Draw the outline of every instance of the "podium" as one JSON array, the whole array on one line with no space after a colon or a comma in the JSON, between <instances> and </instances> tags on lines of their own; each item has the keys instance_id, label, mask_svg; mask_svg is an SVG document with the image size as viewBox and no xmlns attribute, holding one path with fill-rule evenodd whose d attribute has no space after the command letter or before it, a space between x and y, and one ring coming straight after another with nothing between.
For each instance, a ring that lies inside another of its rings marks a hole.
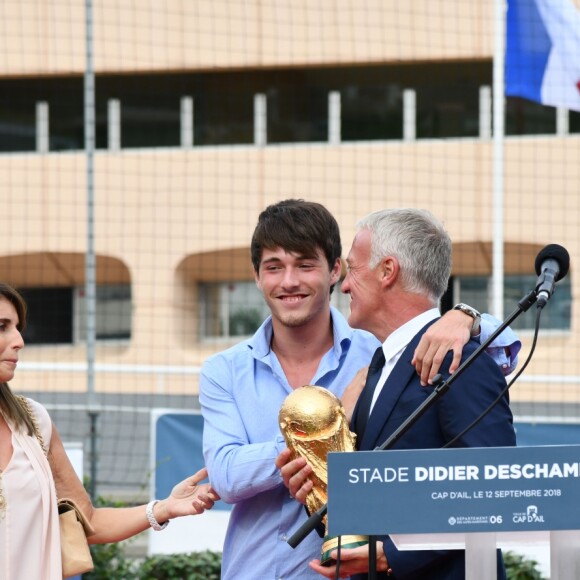
<instances>
[{"instance_id":1,"label":"podium","mask_svg":"<svg viewBox=\"0 0 580 580\"><path fill-rule=\"evenodd\" d=\"M399 550L450 549L465 549L466 580L496 579L496 548L513 549L518 544L549 547L551 580L567 580L580 578L580 467L580 445L555 445L557 446L378 451L328 454L328 525L330 535L361 534L375 536L388 534Z\"/></svg>"}]
</instances>

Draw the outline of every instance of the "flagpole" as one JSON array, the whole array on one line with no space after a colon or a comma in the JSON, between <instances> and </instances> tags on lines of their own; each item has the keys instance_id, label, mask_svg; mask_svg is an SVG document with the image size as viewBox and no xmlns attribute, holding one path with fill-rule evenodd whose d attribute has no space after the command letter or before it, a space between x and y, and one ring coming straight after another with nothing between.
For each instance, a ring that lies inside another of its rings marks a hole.
<instances>
[{"instance_id":1,"label":"flagpole","mask_svg":"<svg viewBox=\"0 0 580 580\"><path fill-rule=\"evenodd\" d=\"M494 32L493 85L493 228L492 251L492 297L491 312L498 319L503 319L504 257L504 168L505 100L505 40L506 18L506 0L494 0Z\"/></svg>"}]
</instances>

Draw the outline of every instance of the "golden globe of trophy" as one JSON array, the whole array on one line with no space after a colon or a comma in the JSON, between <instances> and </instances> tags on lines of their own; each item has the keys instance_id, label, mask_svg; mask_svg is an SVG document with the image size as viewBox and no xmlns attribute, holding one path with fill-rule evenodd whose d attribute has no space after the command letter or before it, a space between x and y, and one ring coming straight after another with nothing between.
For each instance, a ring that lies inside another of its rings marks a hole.
<instances>
[{"instance_id":1,"label":"golden globe of trophy","mask_svg":"<svg viewBox=\"0 0 580 580\"><path fill-rule=\"evenodd\" d=\"M286 398L279 412L279 424L287 446L292 452L294 458L303 457L313 469L310 479L313 483L313 488L306 497L306 505L311 515L327 503L327 452L355 451L356 434L350 432L344 409L339 399L325 388L308 385L297 389ZM323 519L326 531L321 551L321 564L330 565L334 563L329 553L338 546L338 537L328 536L327 514ZM341 548L352 548L366 544L369 537L358 535L341 536Z\"/></svg>"}]
</instances>

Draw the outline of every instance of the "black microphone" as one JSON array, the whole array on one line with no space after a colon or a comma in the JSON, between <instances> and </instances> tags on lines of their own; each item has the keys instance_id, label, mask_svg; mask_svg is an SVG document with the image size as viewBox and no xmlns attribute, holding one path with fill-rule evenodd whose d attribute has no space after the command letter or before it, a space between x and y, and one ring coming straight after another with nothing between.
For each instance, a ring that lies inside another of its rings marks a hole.
<instances>
[{"instance_id":1,"label":"black microphone","mask_svg":"<svg viewBox=\"0 0 580 580\"><path fill-rule=\"evenodd\" d=\"M538 276L536 287L537 303L537 308L543 308L554 292L556 282L563 278L568 273L570 261L569 252L563 247L556 244L550 244L542 249L535 259L535 269Z\"/></svg>"}]
</instances>

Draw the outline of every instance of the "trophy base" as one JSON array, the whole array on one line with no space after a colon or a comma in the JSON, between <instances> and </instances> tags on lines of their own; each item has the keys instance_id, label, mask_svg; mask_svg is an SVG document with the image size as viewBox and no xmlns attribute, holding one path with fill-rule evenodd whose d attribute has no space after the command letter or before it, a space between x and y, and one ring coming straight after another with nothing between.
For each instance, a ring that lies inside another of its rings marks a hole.
<instances>
[{"instance_id":1,"label":"trophy base","mask_svg":"<svg viewBox=\"0 0 580 580\"><path fill-rule=\"evenodd\" d=\"M338 541L339 537L337 536L332 537L326 536L322 546L320 562L324 566L330 566L336 563L334 559L330 557L330 553L338 547ZM368 543L368 536L362 535L345 535L340 536L341 544L341 549L349 549L358 547Z\"/></svg>"}]
</instances>

